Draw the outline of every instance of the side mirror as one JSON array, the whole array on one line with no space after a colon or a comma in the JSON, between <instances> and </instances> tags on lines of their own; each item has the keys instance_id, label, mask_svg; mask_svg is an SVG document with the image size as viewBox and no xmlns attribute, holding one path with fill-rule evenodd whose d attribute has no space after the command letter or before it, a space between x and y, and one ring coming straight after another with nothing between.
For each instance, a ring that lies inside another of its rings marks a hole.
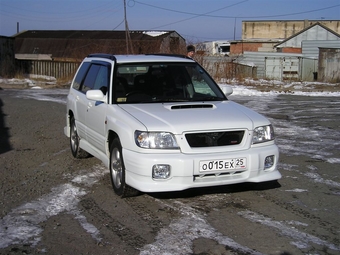
<instances>
[{"instance_id":1,"label":"side mirror","mask_svg":"<svg viewBox=\"0 0 340 255\"><path fill-rule=\"evenodd\" d=\"M87 99L95 101L106 102L106 97L101 90L90 90L86 92L86 95Z\"/></svg>"},{"instance_id":2,"label":"side mirror","mask_svg":"<svg viewBox=\"0 0 340 255\"><path fill-rule=\"evenodd\" d=\"M227 85L220 85L220 87L224 94L227 96L231 95L233 92L233 90L231 86Z\"/></svg>"}]
</instances>

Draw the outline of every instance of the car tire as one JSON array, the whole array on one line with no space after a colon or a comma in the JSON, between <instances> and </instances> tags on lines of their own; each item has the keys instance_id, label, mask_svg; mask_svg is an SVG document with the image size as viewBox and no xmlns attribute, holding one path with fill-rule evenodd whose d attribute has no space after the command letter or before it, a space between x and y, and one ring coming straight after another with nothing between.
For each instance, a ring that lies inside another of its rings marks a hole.
<instances>
[{"instance_id":1,"label":"car tire","mask_svg":"<svg viewBox=\"0 0 340 255\"><path fill-rule=\"evenodd\" d=\"M125 179L126 175L123 157L122 152L122 147L120 142L118 138L115 138L112 142L110 148L110 176L113 189L117 195L123 198L124 197L128 197L135 196L139 194L139 191L133 188L126 184Z\"/></svg>"},{"instance_id":2,"label":"car tire","mask_svg":"<svg viewBox=\"0 0 340 255\"><path fill-rule=\"evenodd\" d=\"M80 138L77 132L77 128L76 126L74 117L71 117L70 122L70 146L73 157L78 158L85 158L89 156L89 153L88 153L79 147L79 144Z\"/></svg>"}]
</instances>

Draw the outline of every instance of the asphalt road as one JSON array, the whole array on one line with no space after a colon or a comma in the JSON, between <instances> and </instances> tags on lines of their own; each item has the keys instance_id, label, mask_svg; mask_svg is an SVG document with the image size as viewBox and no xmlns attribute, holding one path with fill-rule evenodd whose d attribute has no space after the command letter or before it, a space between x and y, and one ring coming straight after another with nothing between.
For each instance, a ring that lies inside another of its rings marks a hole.
<instances>
[{"instance_id":1,"label":"asphalt road","mask_svg":"<svg viewBox=\"0 0 340 255\"><path fill-rule=\"evenodd\" d=\"M279 254L284 255L315 254L340 254L340 166L340 99L335 97L312 97L283 95L276 97L250 97L232 96L231 99L256 110L270 118L275 128L280 152L279 170L284 177L277 182L233 185L158 194L147 194L125 199L118 198L112 190L107 169L95 158L76 160L71 156L68 139L62 134L65 121L65 99L67 90L19 90L7 89L0 92L0 254L178 254Z\"/></svg>"}]
</instances>

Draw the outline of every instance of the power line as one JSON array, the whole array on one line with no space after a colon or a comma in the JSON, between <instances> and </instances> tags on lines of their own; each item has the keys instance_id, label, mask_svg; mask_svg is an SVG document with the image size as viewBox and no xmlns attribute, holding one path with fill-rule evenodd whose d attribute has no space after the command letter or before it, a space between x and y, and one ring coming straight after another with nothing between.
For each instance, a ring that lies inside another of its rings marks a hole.
<instances>
[{"instance_id":1,"label":"power line","mask_svg":"<svg viewBox=\"0 0 340 255\"><path fill-rule=\"evenodd\" d=\"M241 4L248 1L249 0L245 0L231 5L226 6L216 10L210 11L206 13L202 14L191 14L195 16L193 17L192 17L185 19L163 25L156 27L153 28L160 28L165 26L172 25L177 23L181 23L181 22L193 19L198 17L207 16L207 14L219 11L223 9L229 8L234 6L237 5ZM179 12L182 13L186 13L184 12ZM138 3L140 2L136 1L134 2L138 2Z\"/></svg>"},{"instance_id":2,"label":"power line","mask_svg":"<svg viewBox=\"0 0 340 255\"><path fill-rule=\"evenodd\" d=\"M125 22L125 19L123 19L117 26L112 29L113 30L117 29L119 26Z\"/></svg>"},{"instance_id":3,"label":"power line","mask_svg":"<svg viewBox=\"0 0 340 255\"><path fill-rule=\"evenodd\" d=\"M164 27L175 24L180 23L193 19L200 17L220 18L227 19L234 19L236 22L236 19L250 19L271 18L275 18L279 17L299 15L309 13L317 12L334 8L340 6L340 4L335 5L327 7L316 9L300 12L281 14L272 15L250 16L237 16L215 15L211 15L211 12L212 13L226 9L236 5L238 5L248 1L248 0L243 1L236 3L232 5L225 6L215 10L204 13L195 13L182 11L178 10L170 9L162 7L144 3L136 0L130 0L128 1L133 3L133 5L128 6L133 7L135 2L136 3L142 5L144 5L149 7L176 13L188 15L192 15L194 17L188 17L190 18L183 19L155 27L154 27L150 29L155 29ZM236 24L234 24L234 39L235 37L235 29Z\"/></svg>"},{"instance_id":4,"label":"power line","mask_svg":"<svg viewBox=\"0 0 340 255\"><path fill-rule=\"evenodd\" d=\"M323 8L321 8L313 10L306 11L293 13L280 14L274 15L252 16L235 16L215 15L207 15L210 13L219 11L233 6L244 2L249 1L250 0L246 0L235 4L230 6L226 6L221 8L220 9L205 13L200 14L196 13L186 12L161 7L144 3L134 0L129 0L136 3L154 8L168 11L178 13L197 16L198 17L205 17L234 19L235 18L239 19L250 18L270 18L277 17L290 16L303 14L315 12L334 8L340 6L340 4L335 5Z\"/></svg>"}]
</instances>

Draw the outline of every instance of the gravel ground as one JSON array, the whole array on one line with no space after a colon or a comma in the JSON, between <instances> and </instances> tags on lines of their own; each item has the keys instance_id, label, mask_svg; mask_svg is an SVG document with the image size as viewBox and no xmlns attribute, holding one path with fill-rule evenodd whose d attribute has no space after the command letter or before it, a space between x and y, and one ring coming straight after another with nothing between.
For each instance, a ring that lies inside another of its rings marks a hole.
<instances>
[{"instance_id":1,"label":"gravel ground","mask_svg":"<svg viewBox=\"0 0 340 255\"><path fill-rule=\"evenodd\" d=\"M340 103L338 98L291 96L263 99L261 106L255 103L260 97L244 98L238 96L234 99L267 115L272 121L277 131L277 141L281 151L279 168L284 177L277 182L234 185L158 194L142 194L136 197L121 199L113 193L107 170L96 158L77 160L72 157L68 140L63 133L65 118L65 104L21 97L25 90L4 89L0 91L0 138L0 254L172 254L215 254L278 254L282 255L317 254L340 254L340 235L339 208L340 182L339 167Z\"/></svg>"}]
</instances>

